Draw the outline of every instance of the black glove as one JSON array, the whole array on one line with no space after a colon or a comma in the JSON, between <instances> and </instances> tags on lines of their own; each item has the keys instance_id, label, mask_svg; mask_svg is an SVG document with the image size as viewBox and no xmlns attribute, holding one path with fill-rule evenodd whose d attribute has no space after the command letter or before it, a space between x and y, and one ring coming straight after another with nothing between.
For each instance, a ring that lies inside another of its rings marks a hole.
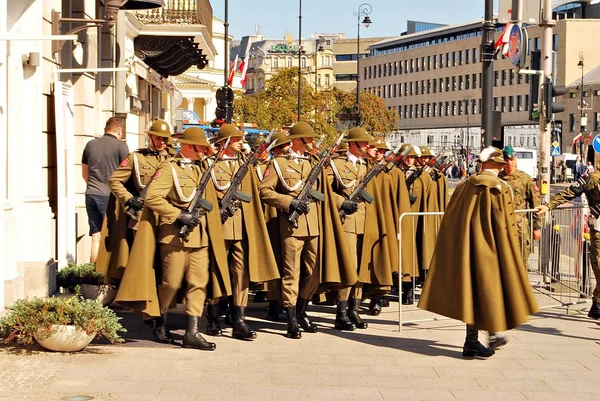
<instances>
[{"instance_id":1,"label":"black glove","mask_svg":"<svg viewBox=\"0 0 600 401\"><path fill-rule=\"evenodd\" d=\"M138 210L138 211L143 209L144 205L144 199L138 196L133 196L127 201L125 205L133 209Z\"/></svg>"},{"instance_id":2,"label":"black glove","mask_svg":"<svg viewBox=\"0 0 600 401\"><path fill-rule=\"evenodd\" d=\"M347 214L345 215L350 215L354 213L358 210L359 204L355 201L353 201L349 199L345 199L342 204L341 209Z\"/></svg>"},{"instance_id":3,"label":"black glove","mask_svg":"<svg viewBox=\"0 0 600 401\"><path fill-rule=\"evenodd\" d=\"M294 199L293 199L290 204L290 211L294 211L294 210L301 214L305 214L309 212L310 208L308 202L302 200Z\"/></svg>"},{"instance_id":4,"label":"black glove","mask_svg":"<svg viewBox=\"0 0 600 401\"><path fill-rule=\"evenodd\" d=\"M221 222L224 223L228 220L227 219L234 216L236 210L231 210L233 209L229 207L225 207L227 208L221 209Z\"/></svg>"},{"instance_id":5,"label":"black glove","mask_svg":"<svg viewBox=\"0 0 600 401\"><path fill-rule=\"evenodd\" d=\"M179 224L183 226L187 226L191 229L195 228L199 223L199 217L197 213L194 213L186 211L182 211L179 215L176 220Z\"/></svg>"}]
</instances>

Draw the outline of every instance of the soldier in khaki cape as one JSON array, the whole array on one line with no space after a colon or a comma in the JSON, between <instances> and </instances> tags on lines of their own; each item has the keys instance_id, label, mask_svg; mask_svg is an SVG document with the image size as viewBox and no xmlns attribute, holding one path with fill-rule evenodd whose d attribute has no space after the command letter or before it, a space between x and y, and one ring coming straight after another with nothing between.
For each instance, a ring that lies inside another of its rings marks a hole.
<instances>
[{"instance_id":1,"label":"soldier in khaki cape","mask_svg":"<svg viewBox=\"0 0 600 401\"><path fill-rule=\"evenodd\" d=\"M368 144L374 139L361 127L355 127L350 130L344 141L349 149L330 162L330 177L332 181L332 187L336 195L336 203L339 209L344 211L346 215L343 225L353 261L355 260L357 272L362 258L363 240L365 229L366 206L364 202L359 203L348 198L355 188L363 179L367 171L367 165L363 157L367 155ZM368 324L362 321L358 313L359 306L362 296L363 283L357 282L354 286L345 288L339 290L335 327L340 330L347 330L352 331L356 328L366 329Z\"/></svg>"},{"instance_id":2,"label":"soldier in khaki cape","mask_svg":"<svg viewBox=\"0 0 600 401\"><path fill-rule=\"evenodd\" d=\"M281 237L282 289L282 301L288 317L287 337L296 339L301 337L298 323L308 332L317 332L317 327L307 318L306 311L308 301L319 286L320 276L318 260L319 256L319 224L316 206L310 207L309 203L296 199L303 186L303 182L308 176L312 168L310 159L306 153L308 143L313 141L317 136L307 123L299 122L293 126L288 137L291 142L288 155L273 158L260 185L260 195L263 202L280 210L291 212L295 210L300 214L296 229L284 218L279 218L279 233ZM297 315L301 318L298 322Z\"/></svg>"},{"instance_id":3,"label":"soldier in khaki cape","mask_svg":"<svg viewBox=\"0 0 600 401\"><path fill-rule=\"evenodd\" d=\"M533 209L541 204L540 199L539 192L531 177L526 173L517 169L517 161L516 154L512 146L508 145L502 151L506 163L499 175L513 190L515 210ZM517 223L517 229L521 246L522 254L525 266L528 266L528 261L531 251L530 222L527 213L519 213L515 216ZM533 220L533 240L539 240L541 236L541 217L535 216Z\"/></svg>"},{"instance_id":4,"label":"soldier in khaki cape","mask_svg":"<svg viewBox=\"0 0 600 401\"><path fill-rule=\"evenodd\" d=\"M541 205L537 207L540 215L565 203L571 201L582 194L586 194L590 209L590 215L588 218L588 223L590 231L590 260L596 283L593 293L593 302L587 316L593 319L600 319L600 171L597 170L592 172L589 176L580 178L568 188L553 196L548 205Z\"/></svg>"},{"instance_id":5,"label":"soldier in khaki cape","mask_svg":"<svg viewBox=\"0 0 600 401\"><path fill-rule=\"evenodd\" d=\"M279 274L268 236L261 203L258 194L258 180L254 170L249 169L238 190L251 197L249 202L240 202L238 209L223 222L223 236L229 260L230 273L232 284L232 306L233 338L248 340L256 339L256 333L249 328L245 321L245 310L248 304L248 294L250 281L257 282L271 281L279 278ZM220 202L229 189L233 178L244 162L241 152L243 141L243 132L237 129L235 125L225 124L220 129L217 135L210 141L219 146L224 146L223 142L229 138L229 146L225 149L223 160L217 161L211 175ZM207 309L208 323L207 334L212 335L222 335L218 320L218 300L211 300Z\"/></svg>"},{"instance_id":6,"label":"soldier in khaki cape","mask_svg":"<svg viewBox=\"0 0 600 401\"><path fill-rule=\"evenodd\" d=\"M178 140L182 144L179 155L162 166L156 173L147 191L146 205L160 216L160 220L157 237L163 262L162 275L158 289L158 297L161 316L156 322L155 333L160 342L173 342L167 327L167 311L181 286L184 279L188 283L185 292L186 313L188 317L187 327L183 342L183 347L204 350L215 350L217 345L205 340L198 331L199 318L202 314L207 296L207 287L209 283L211 256L218 259L223 257L223 238L209 238L209 221L214 222L214 214L219 215L216 205L211 213L193 213L186 210L195 194L197 185L203 174L202 170L197 161L205 157L209 146L204 131L197 128L187 128ZM180 229L186 225L190 231L187 243L179 236ZM211 236L216 235L213 229Z\"/></svg>"},{"instance_id":7,"label":"soldier in khaki cape","mask_svg":"<svg viewBox=\"0 0 600 401\"><path fill-rule=\"evenodd\" d=\"M438 211L442 212L445 210L448 199L448 187L446 178L444 173L435 167L433 167L428 171L433 183L432 196L435 196L437 201ZM436 155L426 146L420 146L421 155L419 158L419 163L424 166Z\"/></svg>"},{"instance_id":8,"label":"soldier in khaki cape","mask_svg":"<svg viewBox=\"0 0 600 401\"><path fill-rule=\"evenodd\" d=\"M494 349L507 343L505 339L494 335L495 332L509 330L525 322L529 316L537 311L537 306L520 253L514 214L512 191L508 185L497 176L505 162L499 149L488 147L481 152L482 171L457 186L449 203L441 225L428 277L425 281L418 307L467 323L467 331L462 356L471 357L475 356L486 357L494 356ZM489 348L478 341L478 330L490 331Z\"/></svg>"},{"instance_id":9,"label":"soldier in khaki cape","mask_svg":"<svg viewBox=\"0 0 600 401\"><path fill-rule=\"evenodd\" d=\"M134 235L144 204L144 196L147 187L160 164L170 157L167 143L171 136L169 125L164 120L155 120L147 132L148 138L148 147L131 152L126 159L122 161L119 168L113 172L108 184L114 197L111 197L103 231L103 238L100 244L100 250L95 269L113 280L120 280L127 262ZM128 231L128 227L134 231Z\"/></svg>"}]
</instances>

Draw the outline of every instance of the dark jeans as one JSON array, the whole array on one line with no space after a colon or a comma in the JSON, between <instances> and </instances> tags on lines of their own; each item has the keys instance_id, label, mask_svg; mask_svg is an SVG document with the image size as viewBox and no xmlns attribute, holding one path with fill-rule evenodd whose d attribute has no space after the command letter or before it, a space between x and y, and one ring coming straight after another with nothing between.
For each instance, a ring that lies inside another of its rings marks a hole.
<instances>
[{"instance_id":1,"label":"dark jeans","mask_svg":"<svg viewBox=\"0 0 600 401\"><path fill-rule=\"evenodd\" d=\"M88 221L90 229L89 234L91 235L100 232L102 227L103 220L106 212L109 196L95 195L85 194L85 201L86 209L88 217Z\"/></svg>"}]
</instances>

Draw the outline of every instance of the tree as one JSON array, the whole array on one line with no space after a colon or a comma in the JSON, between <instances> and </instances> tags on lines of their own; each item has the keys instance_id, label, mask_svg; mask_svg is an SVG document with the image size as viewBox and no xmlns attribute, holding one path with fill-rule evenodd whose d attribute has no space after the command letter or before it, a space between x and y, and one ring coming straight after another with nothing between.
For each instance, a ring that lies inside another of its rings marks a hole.
<instances>
[{"instance_id":1,"label":"tree","mask_svg":"<svg viewBox=\"0 0 600 401\"><path fill-rule=\"evenodd\" d=\"M292 125L298 121L297 111L298 97L298 68L283 68L266 83L263 91L247 95L236 95L234 102L234 120L240 122L254 122L264 129L276 129ZM337 89L326 91L317 91L302 78L301 120L309 122L317 133L326 135L329 142L337 136L337 132L343 129L346 124L337 117L340 113L346 115L356 111L355 94L344 92ZM395 111L387 109L382 99L372 94L361 93L361 120L367 131L380 135L396 129L399 118Z\"/></svg>"}]
</instances>

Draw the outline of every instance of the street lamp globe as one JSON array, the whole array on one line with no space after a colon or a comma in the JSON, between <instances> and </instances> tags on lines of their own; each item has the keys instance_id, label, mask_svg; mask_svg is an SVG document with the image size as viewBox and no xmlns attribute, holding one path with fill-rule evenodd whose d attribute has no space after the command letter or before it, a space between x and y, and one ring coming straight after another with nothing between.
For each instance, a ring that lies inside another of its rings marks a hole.
<instances>
[{"instance_id":1,"label":"street lamp globe","mask_svg":"<svg viewBox=\"0 0 600 401\"><path fill-rule=\"evenodd\" d=\"M368 28L371 24L372 22L369 16L365 16L362 22L364 24L365 28Z\"/></svg>"}]
</instances>

